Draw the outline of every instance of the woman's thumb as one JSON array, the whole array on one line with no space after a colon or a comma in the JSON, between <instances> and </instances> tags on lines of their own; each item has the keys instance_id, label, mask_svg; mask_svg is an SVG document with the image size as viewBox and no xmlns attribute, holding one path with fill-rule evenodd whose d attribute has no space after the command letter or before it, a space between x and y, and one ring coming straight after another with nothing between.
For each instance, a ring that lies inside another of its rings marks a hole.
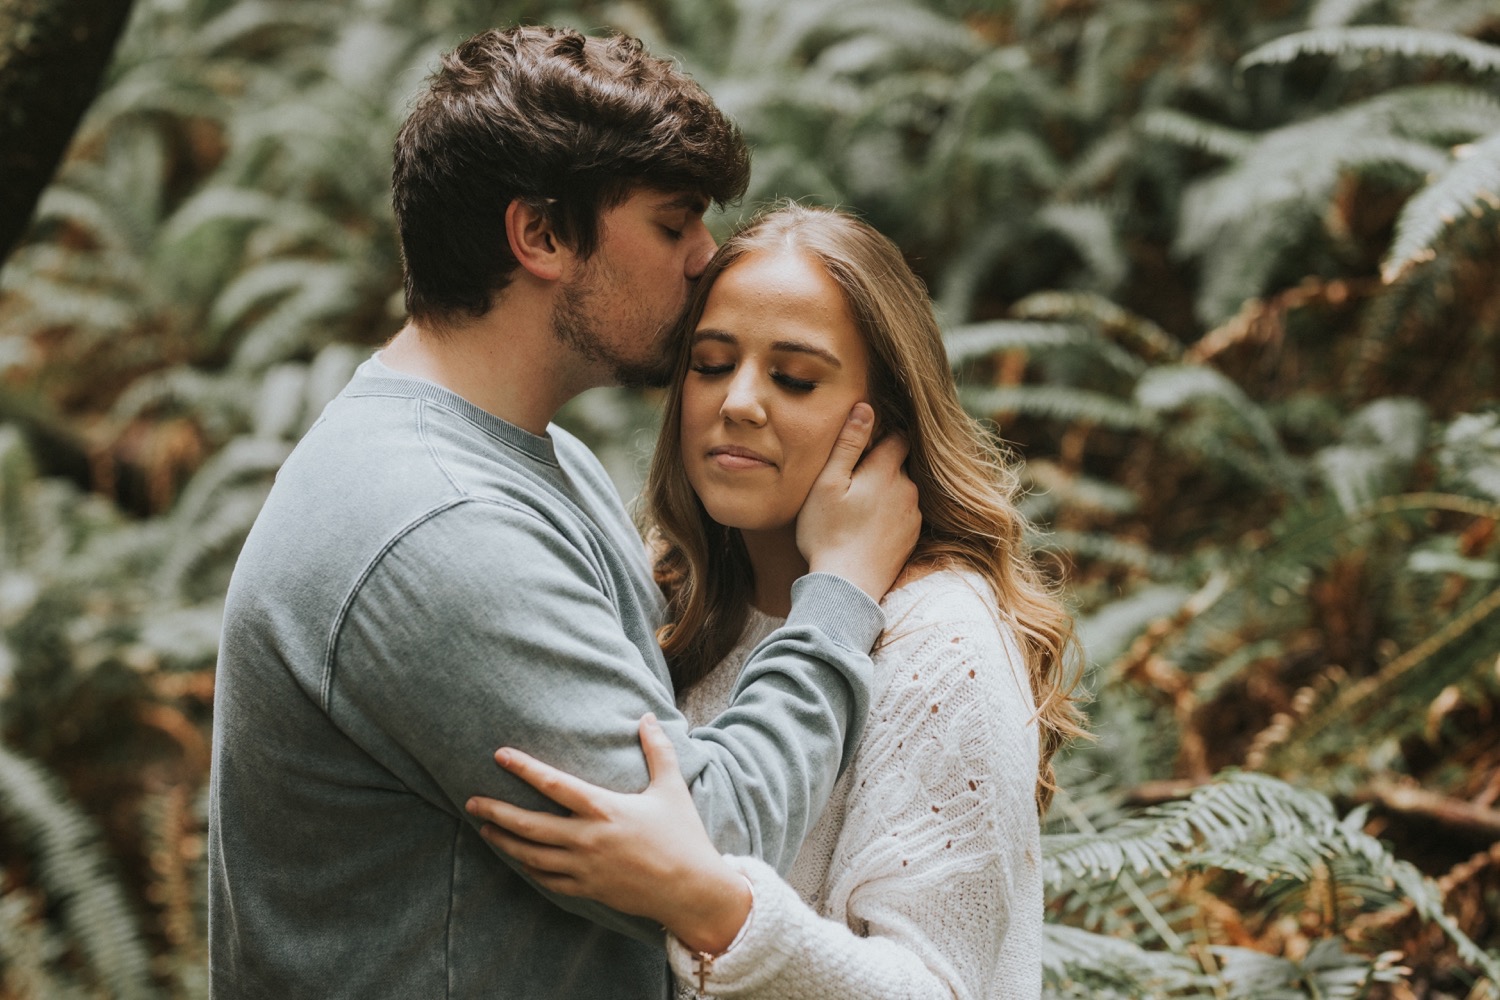
<instances>
[{"instance_id":1,"label":"woman's thumb","mask_svg":"<svg viewBox=\"0 0 1500 1000\"><path fill-rule=\"evenodd\" d=\"M648 769L650 782L653 786L664 780L679 776L677 756L673 745L653 713L648 712L640 719L640 738Z\"/></svg>"}]
</instances>

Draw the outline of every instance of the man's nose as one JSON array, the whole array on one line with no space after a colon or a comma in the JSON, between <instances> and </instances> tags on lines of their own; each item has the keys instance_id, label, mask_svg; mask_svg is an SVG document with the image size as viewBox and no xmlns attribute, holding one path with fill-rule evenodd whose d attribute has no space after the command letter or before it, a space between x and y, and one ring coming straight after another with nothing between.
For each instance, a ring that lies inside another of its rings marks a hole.
<instances>
[{"instance_id":1,"label":"man's nose","mask_svg":"<svg viewBox=\"0 0 1500 1000\"><path fill-rule=\"evenodd\" d=\"M685 267L686 277L690 280L696 280L701 276L717 248L717 244L707 226L700 220L693 225L687 237L691 241Z\"/></svg>"}]
</instances>

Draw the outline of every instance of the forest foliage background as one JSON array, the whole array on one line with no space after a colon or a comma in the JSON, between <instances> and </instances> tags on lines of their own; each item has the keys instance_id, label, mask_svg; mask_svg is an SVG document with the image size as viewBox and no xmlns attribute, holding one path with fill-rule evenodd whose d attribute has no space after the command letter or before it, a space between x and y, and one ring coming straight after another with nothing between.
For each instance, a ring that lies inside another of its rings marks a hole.
<instances>
[{"instance_id":1,"label":"forest foliage background","mask_svg":"<svg viewBox=\"0 0 1500 1000\"><path fill-rule=\"evenodd\" d=\"M720 233L767 198L793 197L855 209L899 242L938 300L966 403L1014 447L1041 551L1054 557L1087 644L1092 743L1072 750L1047 827L1049 997L1496 997L1500 972L1500 405L1500 12L1491 0L842 0L648 0L562 4L465 0L140 0L72 146L0 282L0 997L204 997L203 836L214 660L224 588L236 553L282 459L359 361L401 325L399 262L388 203L389 144L411 96L441 51L479 28L526 19L628 30L681 61L744 127L756 150L751 194L714 223ZM595 446L629 496L652 438L654 398L599 390L570 404L562 420Z\"/></svg>"}]
</instances>

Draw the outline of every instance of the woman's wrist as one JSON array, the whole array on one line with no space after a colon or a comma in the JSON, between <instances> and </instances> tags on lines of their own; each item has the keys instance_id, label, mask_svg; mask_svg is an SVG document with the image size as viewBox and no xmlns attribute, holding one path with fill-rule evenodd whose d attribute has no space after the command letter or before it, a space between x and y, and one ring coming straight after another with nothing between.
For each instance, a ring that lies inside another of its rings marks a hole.
<instances>
[{"instance_id":1,"label":"woman's wrist","mask_svg":"<svg viewBox=\"0 0 1500 1000\"><path fill-rule=\"evenodd\" d=\"M750 914L753 898L748 880L722 858L717 858L717 863L684 880L682 902L662 925L689 950L716 955L726 951L738 936Z\"/></svg>"}]
</instances>

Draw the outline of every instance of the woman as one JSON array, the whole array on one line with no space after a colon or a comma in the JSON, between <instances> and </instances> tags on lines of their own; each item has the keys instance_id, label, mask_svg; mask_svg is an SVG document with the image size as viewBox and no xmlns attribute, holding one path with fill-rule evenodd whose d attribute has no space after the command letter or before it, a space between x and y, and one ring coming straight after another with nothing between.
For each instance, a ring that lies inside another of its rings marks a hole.
<instances>
[{"instance_id":1,"label":"woman","mask_svg":"<svg viewBox=\"0 0 1500 1000\"><path fill-rule=\"evenodd\" d=\"M880 428L909 440L908 472L917 486L924 527L912 560L882 604L889 625L874 653L875 685L868 719L826 808L784 882L762 861L718 855L701 829L669 742L649 716L640 724L652 785L638 796L597 789L515 751L501 750L496 760L571 811L566 818L475 798L469 811L488 822L483 833L550 890L589 897L663 923L673 967L686 990L725 997L986 998L1039 996L1042 911L1038 809L1050 798L1054 750L1080 732L1071 695L1071 623L1028 557L1011 476L981 428L961 408L929 299L893 244L861 222L836 212L789 205L761 218L725 243L710 264L683 321L688 346L679 364L647 487L648 514L662 546L656 573L669 597L669 621L660 636L684 711L696 725L726 709L742 661L789 609L791 583L807 569L794 541L797 514L852 405L868 399Z\"/></svg>"}]
</instances>

